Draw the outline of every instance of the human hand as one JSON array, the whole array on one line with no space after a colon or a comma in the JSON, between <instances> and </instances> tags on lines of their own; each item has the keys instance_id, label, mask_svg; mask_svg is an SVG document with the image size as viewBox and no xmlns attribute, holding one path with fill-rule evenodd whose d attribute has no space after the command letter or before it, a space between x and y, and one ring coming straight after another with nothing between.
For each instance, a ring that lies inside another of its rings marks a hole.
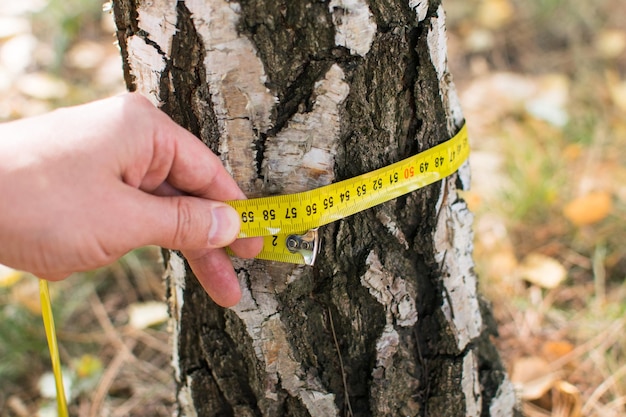
<instances>
[{"instance_id":1,"label":"human hand","mask_svg":"<svg viewBox=\"0 0 626 417\"><path fill-rule=\"evenodd\" d=\"M59 280L74 272L92 269L109 264L134 248L151 244L182 251L202 285L215 302L223 306L235 305L241 295L236 275L224 247L229 245L239 257L253 257L261 250L262 239L236 239L241 224L237 212L222 201L246 198L215 155L205 145L138 94L126 94L81 106L63 109L44 115L0 125L0 263L30 272L50 280Z\"/></svg>"}]
</instances>

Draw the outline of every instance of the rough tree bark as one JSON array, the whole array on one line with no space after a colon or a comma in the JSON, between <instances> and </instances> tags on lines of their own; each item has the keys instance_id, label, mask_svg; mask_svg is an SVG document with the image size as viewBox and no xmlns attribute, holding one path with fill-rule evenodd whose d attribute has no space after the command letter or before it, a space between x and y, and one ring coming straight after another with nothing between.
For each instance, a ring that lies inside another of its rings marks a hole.
<instances>
[{"instance_id":1,"label":"rough tree bark","mask_svg":"<svg viewBox=\"0 0 626 417\"><path fill-rule=\"evenodd\" d=\"M220 309L203 293L181 255L173 251L166 256L170 304L174 322L174 365L178 388L179 416L505 416L515 414L515 394L489 338L495 331L488 308L478 295L472 259L471 215L456 190L468 188L469 169L467 163L456 175L438 183L323 228L323 247L315 268L259 261L233 260L245 296L234 309ZM114 0L114 8L128 89L139 91L201 139L216 153L249 196L297 192L356 175L400 160L450 138L462 125L462 114L447 67L445 17L439 0L239 0Z\"/></svg>"}]
</instances>

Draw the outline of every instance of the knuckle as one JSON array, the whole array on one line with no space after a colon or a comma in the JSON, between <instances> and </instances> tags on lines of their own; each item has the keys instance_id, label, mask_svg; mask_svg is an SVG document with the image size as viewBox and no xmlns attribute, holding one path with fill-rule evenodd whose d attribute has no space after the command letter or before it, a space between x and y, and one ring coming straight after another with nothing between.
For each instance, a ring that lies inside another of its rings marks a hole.
<instances>
[{"instance_id":1,"label":"knuckle","mask_svg":"<svg viewBox=\"0 0 626 417\"><path fill-rule=\"evenodd\" d=\"M90 255L84 255L78 259L82 258L81 263L89 267L99 267L107 265L115 261L120 255L116 254L114 249L110 248L107 243L96 240L95 245L92 249Z\"/></svg>"},{"instance_id":2,"label":"knuckle","mask_svg":"<svg viewBox=\"0 0 626 417\"><path fill-rule=\"evenodd\" d=\"M135 106L151 106L151 104L148 99L141 94L137 92L131 92L124 95L125 99L132 103Z\"/></svg>"},{"instance_id":3,"label":"knuckle","mask_svg":"<svg viewBox=\"0 0 626 417\"><path fill-rule=\"evenodd\" d=\"M184 198L176 198L176 207L175 211L176 215L173 239L174 244L178 249L189 248L193 247L195 242L194 238L197 234L196 230L196 225L194 221L194 217L193 210L189 201Z\"/></svg>"},{"instance_id":4,"label":"knuckle","mask_svg":"<svg viewBox=\"0 0 626 417\"><path fill-rule=\"evenodd\" d=\"M123 96L124 104L121 108L121 112L120 117L122 117L126 120L132 123L137 123L138 120L141 121L146 118L147 115L150 114L154 107L148 99L139 93L133 92Z\"/></svg>"}]
</instances>

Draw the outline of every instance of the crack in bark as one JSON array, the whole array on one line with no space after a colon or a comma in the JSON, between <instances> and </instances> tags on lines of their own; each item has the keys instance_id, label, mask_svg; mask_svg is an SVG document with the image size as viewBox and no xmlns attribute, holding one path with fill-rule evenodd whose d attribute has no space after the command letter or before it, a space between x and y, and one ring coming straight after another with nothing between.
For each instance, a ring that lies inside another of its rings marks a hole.
<instances>
[{"instance_id":1,"label":"crack in bark","mask_svg":"<svg viewBox=\"0 0 626 417\"><path fill-rule=\"evenodd\" d=\"M127 45L127 41L134 33L138 31L138 17L137 6L134 0L129 0L125 2L117 1L112 1L116 28L116 35L122 58L124 79L128 90L135 91L137 87L135 83L135 78L131 73L131 67L129 61L129 53Z\"/></svg>"},{"instance_id":2,"label":"crack in bark","mask_svg":"<svg viewBox=\"0 0 626 417\"><path fill-rule=\"evenodd\" d=\"M238 30L251 41L263 62L268 76L266 86L276 93L278 102L273 111L273 124L267 132L258 132L253 143L256 154L256 166L257 178L265 179L264 164L267 141L280 133L297 113L306 113L312 110L313 102L312 97L316 83L322 80L329 69L334 63L339 62L334 55L335 45L329 41L334 38L334 26L322 24L333 20L328 9L323 3L313 3L306 7L296 2L275 2L268 4L254 0L241 0L242 8L242 16ZM302 25L300 22L312 15L316 16L314 25ZM330 49L320 50L316 47L322 44L331 45Z\"/></svg>"},{"instance_id":3,"label":"crack in bark","mask_svg":"<svg viewBox=\"0 0 626 417\"><path fill-rule=\"evenodd\" d=\"M257 134L257 138L254 142L254 146L256 151L256 165L258 178L264 179L263 164L265 157L266 142L269 138L274 137L284 129L296 113L307 113L312 111L314 101L311 99L314 92L315 84L324 78L325 75L333 63L333 61L316 61L312 60L303 64L303 68L292 83L288 85L286 89L279 97L278 103L274 110L275 120L272 127L265 133Z\"/></svg>"},{"instance_id":4,"label":"crack in bark","mask_svg":"<svg viewBox=\"0 0 626 417\"><path fill-rule=\"evenodd\" d=\"M409 103L411 111L410 123L407 131L405 143L406 148L401 150L403 155L413 155L416 151L416 147L412 144L418 143L417 132L422 129L423 120L418 117L416 104L417 100L416 94L414 86L418 75L417 69L420 65L420 60L416 49L423 25L421 25L411 30L407 34L409 46L409 60L407 64L407 69L402 80L403 88L410 93Z\"/></svg>"},{"instance_id":5,"label":"crack in bark","mask_svg":"<svg viewBox=\"0 0 626 417\"><path fill-rule=\"evenodd\" d=\"M417 326L413 326L413 334L415 339L417 363L421 365L422 374L424 383L422 388L417 396L420 400L421 407L424 411L424 417L428 417L427 408L426 404L430 394L430 371L428 359L423 356L422 351L422 343L421 339L418 335L417 330Z\"/></svg>"},{"instance_id":6,"label":"crack in bark","mask_svg":"<svg viewBox=\"0 0 626 417\"><path fill-rule=\"evenodd\" d=\"M217 129L217 123L206 81L204 64L204 50L202 42L191 19L191 13L182 1L176 4L177 17L176 32L172 40L172 58L166 61L166 68L161 79L160 98L163 103L162 109L181 125L205 142L213 152L219 155L219 135Z\"/></svg>"},{"instance_id":7,"label":"crack in bark","mask_svg":"<svg viewBox=\"0 0 626 417\"><path fill-rule=\"evenodd\" d=\"M146 31L142 29L140 29L134 34L144 40L147 44L151 46L156 50L158 54L166 58L166 54L156 42L151 39L150 38L150 34Z\"/></svg>"},{"instance_id":8,"label":"crack in bark","mask_svg":"<svg viewBox=\"0 0 626 417\"><path fill-rule=\"evenodd\" d=\"M238 406L242 406L251 411L257 416L262 416L257 406L256 396L246 378L245 363L244 358L237 349L237 345L231 337L225 337L219 332L215 330L203 329L201 339L203 355L202 362L204 372L211 376L220 394L233 410ZM201 390L196 395L202 397Z\"/></svg>"}]
</instances>

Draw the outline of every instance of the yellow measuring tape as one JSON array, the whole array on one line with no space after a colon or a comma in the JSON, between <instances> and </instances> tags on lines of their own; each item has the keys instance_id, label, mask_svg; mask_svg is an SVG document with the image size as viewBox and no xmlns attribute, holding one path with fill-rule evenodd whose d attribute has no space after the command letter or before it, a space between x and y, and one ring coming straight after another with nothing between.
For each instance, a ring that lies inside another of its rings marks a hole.
<instances>
[{"instance_id":1,"label":"yellow measuring tape","mask_svg":"<svg viewBox=\"0 0 626 417\"><path fill-rule=\"evenodd\" d=\"M349 216L418 189L442 179L457 171L469 156L469 146L466 126L464 125L454 137L441 144L401 161L359 176L308 191L298 193L226 202L239 212L241 221L240 238L260 236L264 238L264 248L256 258L291 263L312 265L319 250L320 245L317 231L318 227Z\"/></svg>"}]
</instances>

